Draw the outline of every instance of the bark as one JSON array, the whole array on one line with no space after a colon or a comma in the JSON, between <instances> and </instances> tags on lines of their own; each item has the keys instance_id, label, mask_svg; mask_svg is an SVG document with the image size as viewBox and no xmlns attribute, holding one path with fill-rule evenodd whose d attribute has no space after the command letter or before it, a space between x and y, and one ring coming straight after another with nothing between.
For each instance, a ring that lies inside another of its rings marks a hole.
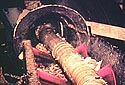
<instances>
[{"instance_id":1,"label":"bark","mask_svg":"<svg viewBox=\"0 0 125 85\"><path fill-rule=\"evenodd\" d=\"M23 41L23 43L25 51L26 65L27 69L27 73L32 75L30 76L29 80L29 85L39 85L40 83L38 79L37 70L36 64L34 58L33 50L31 45L31 41L30 40L27 40Z\"/></svg>"}]
</instances>

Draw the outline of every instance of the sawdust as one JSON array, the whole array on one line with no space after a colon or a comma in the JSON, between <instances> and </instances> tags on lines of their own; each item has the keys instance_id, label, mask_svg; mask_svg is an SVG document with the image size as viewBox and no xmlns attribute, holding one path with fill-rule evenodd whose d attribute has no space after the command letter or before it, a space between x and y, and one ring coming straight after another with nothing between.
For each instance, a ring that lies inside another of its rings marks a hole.
<instances>
[{"instance_id":1,"label":"sawdust","mask_svg":"<svg viewBox=\"0 0 125 85\"><path fill-rule=\"evenodd\" d=\"M125 64L124 59L125 61L124 56L121 52L120 54L120 52L117 48L116 50L117 47L116 46L112 46L111 43L105 42L107 41L102 38L98 37L91 37L91 43L89 53L90 56L95 59L99 61L102 60L103 60L102 68L103 67L107 65L111 65L115 73L118 85L125 85L125 68L124 66Z\"/></svg>"}]
</instances>

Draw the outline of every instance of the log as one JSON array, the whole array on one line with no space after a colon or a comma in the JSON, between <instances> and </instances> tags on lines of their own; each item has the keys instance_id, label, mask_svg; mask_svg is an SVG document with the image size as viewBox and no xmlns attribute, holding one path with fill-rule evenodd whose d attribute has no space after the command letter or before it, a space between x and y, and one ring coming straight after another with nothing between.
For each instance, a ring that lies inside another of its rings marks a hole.
<instances>
[{"instance_id":1,"label":"log","mask_svg":"<svg viewBox=\"0 0 125 85\"><path fill-rule=\"evenodd\" d=\"M125 41L125 28L115 26L103 24L94 22L87 21L86 23L88 27L89 26L90 26L90 30L92 35L96 35L110 38L114 39L121 40Z\"/></svg>"},{"instance_id":2,"label":"log","mask_svg":"<svg viewBox=\"0 0 125 85\"><path fill-rule=\"evenodd\" d=\"M53 30L51 26L51 25L46 24L48 25L42 26L44 27L39 28L39 37L40 41L48 47L48 49L50 49L55 60L57 60L61 65L64 70L64 71L68 76L72 82L76 85L106 85L106 82L100 77L96 74L96 71L86 64L84 61L74 48L67 42L62 40L62 39L55 35Z\"/></svg>"}]
</instances>

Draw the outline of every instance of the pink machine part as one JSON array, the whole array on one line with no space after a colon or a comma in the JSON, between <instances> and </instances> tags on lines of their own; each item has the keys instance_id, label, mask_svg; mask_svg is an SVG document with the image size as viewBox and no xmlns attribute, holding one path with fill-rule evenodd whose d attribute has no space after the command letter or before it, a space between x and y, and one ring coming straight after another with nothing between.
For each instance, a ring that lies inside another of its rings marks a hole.
<instances>
[{"instance_id":1,"label":"pink machine part","mask_svg":"<svg viewBox=\"0 0 125 85\"><path fill-rule=\"evenodd\" d=\"M111 66L109 65L108 65L104 67L97 72L97 74L101 77L107 81L105 82L111 83L111 85L114 84L112 85L117 85L116 81L115 74ZM63 80L50 74L46 72L44 72L40 70L37 71L40 78L47 81L58 84L65 85L66 83L67 82ZM83 42L83 44L79 46L76 48L75 48L78 53L84 53L84 58L88 57L88 52L87 47ZM41 51L37 50L39 49L33 48L34 55L39 56L42 54Z\"/></svg>"}]
</instances>

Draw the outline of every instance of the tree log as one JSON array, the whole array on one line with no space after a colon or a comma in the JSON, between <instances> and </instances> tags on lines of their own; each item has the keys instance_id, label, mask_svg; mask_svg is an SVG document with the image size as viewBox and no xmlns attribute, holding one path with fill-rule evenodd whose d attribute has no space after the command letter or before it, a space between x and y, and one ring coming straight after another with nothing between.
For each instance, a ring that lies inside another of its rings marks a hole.
<instances>
[{"instance_id":1,"label":"tree log","mask_svg":"<svg viewBox=\"0 0 125 85\"><path fill-rule=\"evenodd\" d=\"M51 26L51 25L46 24L48 25L42 26L44 27L39 28L39 38L43 43L44 44L51 50L52 54L55 59L56 60L60 63L64 70L72 82L76 85L106 85L106 82L100 77L96 74L96 71L86 64L79 54L76 51L68 42L62 40L62 39L55 35L53 30Z\"/></svg>"}]
</instances>

